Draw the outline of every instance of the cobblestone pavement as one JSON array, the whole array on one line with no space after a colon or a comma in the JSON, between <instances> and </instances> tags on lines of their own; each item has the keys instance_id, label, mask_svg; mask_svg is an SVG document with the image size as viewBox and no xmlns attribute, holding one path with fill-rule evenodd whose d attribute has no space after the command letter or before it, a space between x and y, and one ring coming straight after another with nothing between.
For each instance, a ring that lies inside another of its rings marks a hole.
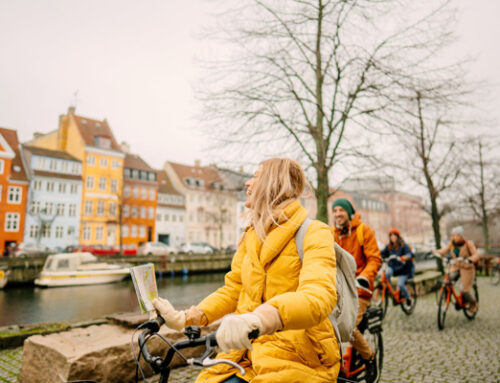
<instances>
[{"instance_id":1,"label":"cobblestone pavement","mask_svg":"<svg viewBox=\"0 0 500 383\"><path fill-rule=\"evenodd\" d=\"M447 315L445 330L439 331L437 327L437 311L435 295L431 294L419 298L415 312L410 316L406 316L399 307L390 307L384 322L383 340L384 344L384 365L380 382L385 383L421 382L428 383L500 383L500 286L491 286L487 278L479 278L480 309L474 321L468 321L462 313L450 308ZM0 382L17 382L17 376L20 366L21 348L0 351ZM192 383L200 370L196 368L183 367L172 371L170 381L177 383Z\"/></svg>"}]
</instances>

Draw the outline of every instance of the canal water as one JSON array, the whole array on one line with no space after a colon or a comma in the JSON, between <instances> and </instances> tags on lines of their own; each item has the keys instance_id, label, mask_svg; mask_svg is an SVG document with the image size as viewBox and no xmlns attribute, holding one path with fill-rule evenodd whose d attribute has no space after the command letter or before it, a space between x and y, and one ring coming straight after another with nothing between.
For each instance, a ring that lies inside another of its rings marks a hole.
<instances>
[{"instance_id":1,"label":"canal water","mask_svg":"<svg viewBox=\"0 0 500 383\"><path fill-rule=\"evenodd\" d=\"M129 278L119 283L88 286L49 288L41 288L30 286L7 286L0 291L0 326L57 321L82 321L93 319L103 318L108 315L121 312L140 312L139 306L131 278ZM157 278L159 296L167 298L175 307L185 308L197 303L219 287L223 285L225 273L215 273L213 274L193 275Z\"/></svg>"}]
</instances>

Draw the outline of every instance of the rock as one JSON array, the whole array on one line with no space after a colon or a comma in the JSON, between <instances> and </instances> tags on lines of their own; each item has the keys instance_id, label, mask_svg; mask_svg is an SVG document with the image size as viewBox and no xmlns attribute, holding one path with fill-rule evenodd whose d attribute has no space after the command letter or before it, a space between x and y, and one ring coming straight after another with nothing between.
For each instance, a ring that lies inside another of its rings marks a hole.
<instances>
[{"instance_id":1,"label":"rock","mask_svg":"<svg viewBox=\"0 0 500 383\"><path fill-rule=\"evenodd\" d=\"M115 325L106 324L84 328L79 328L64 332L44 336L40 335L32 336L25 341L22 357L22 364L19 379L19 383L55 383L78 380L95 380L101 383L119 383L135 382L135 371L136 365L131 348L130 343L133 330ZM168 346L158 337L153 337L147 344L151 353L157 355L164 356ZM170 341L174 343L185 338L185 334L162 327L160 333ZM187 358L200 355L202 348L182 350ZM147 377L153 374L149 366L141 359L141 365ZM176 354L172 363L172 367L185 364ZM215 330L215 326L203 328L203 334ZM135 349L138 354L137 335L134 340Z\"/></svg>"}]
</instances>

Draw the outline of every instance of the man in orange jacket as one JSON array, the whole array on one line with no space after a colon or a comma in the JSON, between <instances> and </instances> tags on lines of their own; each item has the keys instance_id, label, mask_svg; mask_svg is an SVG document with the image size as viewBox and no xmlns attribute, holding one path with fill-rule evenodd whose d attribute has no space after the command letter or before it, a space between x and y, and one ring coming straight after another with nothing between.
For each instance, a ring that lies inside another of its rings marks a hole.
<instances>
[{"instance_id":1,"label":"man in orange jacket","mask_svg":"<svg viewBox=\"0 0 500 383\"><path fill-rule=\"evenodd\" d=\"M361 221L360 215L356 213L350 201L344 198L340 198L333 202L332 207L334 218L334 226L332 229L335 240L340 246L354 256L357 265L356 276L358 287L359 307L356 325L358 326L370 302L374 287L374 280L377 273L381 266L382 262L380 253L373 230ZM352 345L359 353L364 360L373 360L375 354L358 329L353 332L353 338Z\"/></svg>"}]
</instances>

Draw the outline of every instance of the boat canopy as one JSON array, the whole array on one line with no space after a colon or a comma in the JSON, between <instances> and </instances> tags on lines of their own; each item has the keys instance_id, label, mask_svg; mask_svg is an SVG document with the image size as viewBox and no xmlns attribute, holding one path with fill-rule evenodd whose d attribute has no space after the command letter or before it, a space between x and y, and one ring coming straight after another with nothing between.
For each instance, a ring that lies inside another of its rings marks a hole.
<instances>
[{"instance_id":1,"label":"boat canopy","mask_svg":"<svg viewBox=\"0 0 500 383\"><path fill-rule=\"evenodd\" d=\"M67 269L72 270L76 270L81 264L95 262L98 260L95 256L88 252L76 252L74 253L62 253L51 255L47 258L44 266L44 270L65 270Z\"/></svg>"}]
</instances>

